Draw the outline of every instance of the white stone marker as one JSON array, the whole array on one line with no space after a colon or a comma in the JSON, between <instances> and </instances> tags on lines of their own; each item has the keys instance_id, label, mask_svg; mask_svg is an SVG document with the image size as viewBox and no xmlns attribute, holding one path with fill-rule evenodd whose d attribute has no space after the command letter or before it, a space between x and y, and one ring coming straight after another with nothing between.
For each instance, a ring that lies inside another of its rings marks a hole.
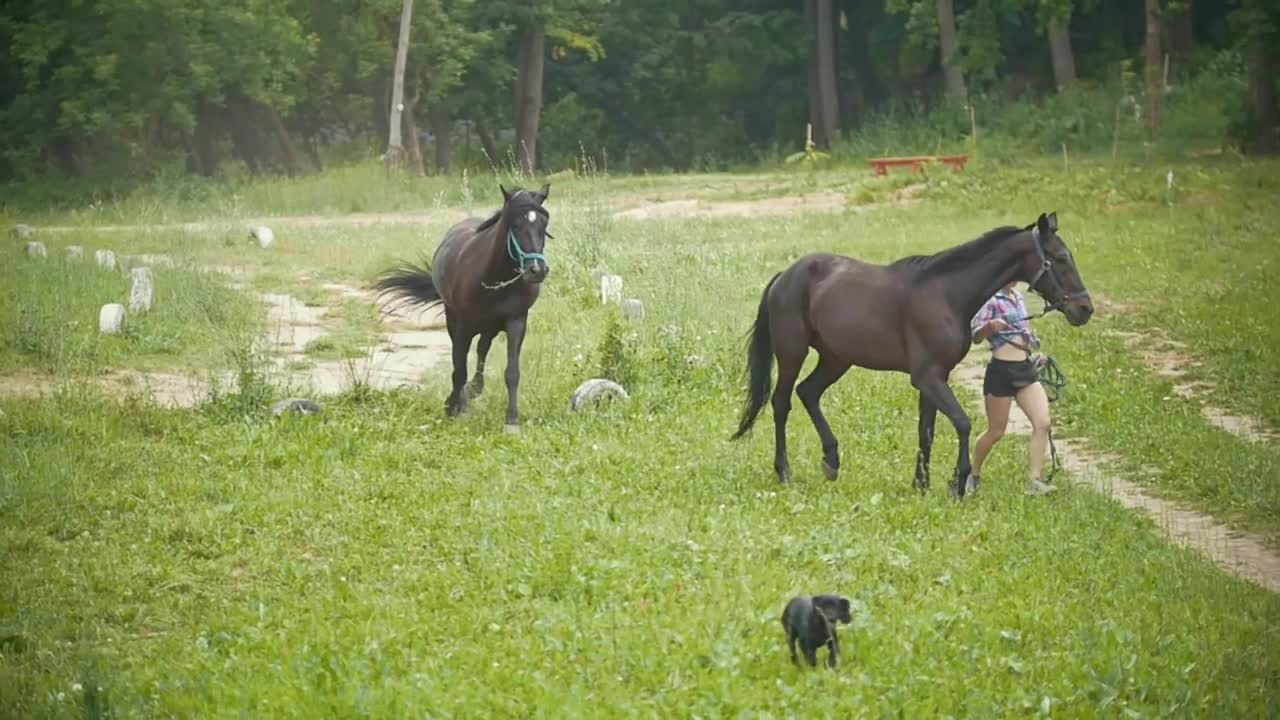
<instances>
[{"instance_id":1,"label":"white stone marker","mask_svg":"<svg viewBox=\"0 0 1280 720\"><path fill-rule=\"evenodd\" d=\"M103 269L108 270L115 270L117 267L117 261L114 252L110 250L99 250L95 252L95 258L98 266Z\"/></svg>"},{"instance_id":2,"label":"white stone marker","mask_svg":"<svg viewBox=\"0 0 1280 720\"><path fill-rule=\"evenodd\" d=\"M153 293L153 280L150 267L138 267L131 270L131 284L128 310L133 313L150 311L152 305Z\"/></svg>"},{"instance_id":3,"label":"white stone marker","mask_svg":"<svg viewBox=\"0 0 1280 720\"><path fill-rule=\"evenodd\" d=\"M623 285L623 278L618 275L604 275L601 279L601 298L602 304L615 303L621 303L622 299Z\"/></svg>"},{"instance_id":4,"label":"white stone marker","mask_svg":"<svg viewBox=\"0 0 1280 720\"><path fill-rule=\"evenodd\" d=\"M251 226L249 234L250 238L258 244L260 248L265 249L269 247L274 242L274 235L271 229L262 225Z\"/></svg>"},{"instance_id":5,"label":"white stone marker","mask_svg":"<svg viewBox=\"0 0 1280 720\"><path fill-rule=\"evenodd\" d=\"M123 305L117 303L113 303L102 306L99 317L99 332L105 334L117 334L123 330L126 315L126 311Z\"/></svg>"},{"instance_id":6,"label":"white stone marker","mask_svg":"<svg viewBox=\"0 0 1280 720\"><path fill-rule=\"evenodd\" d=\"M622 301L621 307L624 317L630 320L643 320L645 316L645 309L642 301L634 298L629 298Z\"/></svg>"}]
</instances>

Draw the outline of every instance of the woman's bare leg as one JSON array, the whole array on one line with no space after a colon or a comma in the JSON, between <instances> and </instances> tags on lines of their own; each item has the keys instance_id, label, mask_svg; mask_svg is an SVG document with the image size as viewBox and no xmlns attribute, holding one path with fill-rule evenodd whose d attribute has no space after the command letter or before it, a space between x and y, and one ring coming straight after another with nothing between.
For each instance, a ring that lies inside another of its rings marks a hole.
<instances>
[{"instance_id":1,"label":"woman's bare leg","mask_svg":"<svg viewBox=\"0 0 1280 720\"><path fill-rule=\"evenodd\" d=\"M1032 433L1029 445L1029 457L1028 480L1040 479L1049 438L1050 422L1049 403L1043 386L1037 382L1018 390L1016 402L1031 422Z\"/></svg>"},{"instance_id":2,"label":"woman's bare leg","mask_svg":"<svg viewBox=\"0 0 1280 720\"><path fill-rule=\"evenodd\" d=\"M1012 398L989 396L984 396L985 409L988 425L976 442L972 462L972 475L976 476L980 475L981 468L992 447L1004 436L1012 403Z\"/></svg>"}]
</instances>

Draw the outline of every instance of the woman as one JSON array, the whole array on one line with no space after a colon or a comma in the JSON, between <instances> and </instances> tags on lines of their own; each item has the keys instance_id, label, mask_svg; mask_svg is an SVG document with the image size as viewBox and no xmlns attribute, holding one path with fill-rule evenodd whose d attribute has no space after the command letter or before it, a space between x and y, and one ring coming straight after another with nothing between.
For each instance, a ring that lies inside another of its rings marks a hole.
<instances>
[{"instance_id":1,"label":"woman","mask_svg":"<svg viewBox=\"0 0 1280 720\"><path fill-rule=\"evenodd\" d=\"M973 344L989 341L992 357L986 368L983 390L988 427L976 442L966 492L974 492L978 487L982 465L993 447L1004 436L1012 402L1016 401L1031 422L1033 430L1030 442L1027 495L1046 495L1057 489L1041 480L1041 472L1049 439L1050 421L1048 397L1039 381L1040 355L1032 356L1032 350L1039 348L1039 340L1031 330L1022 294L1016 290L1014 283L1009 283L987 302L971 320L971 335Z\"/></svg>"}]
</instances>

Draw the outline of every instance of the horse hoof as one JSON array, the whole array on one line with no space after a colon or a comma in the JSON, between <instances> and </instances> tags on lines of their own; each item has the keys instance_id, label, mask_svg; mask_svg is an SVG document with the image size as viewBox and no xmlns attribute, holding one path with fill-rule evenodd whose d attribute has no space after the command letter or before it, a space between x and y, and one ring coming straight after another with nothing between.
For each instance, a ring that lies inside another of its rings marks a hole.
<instances>
[{"instance_id":1,"label":"horse hoof","mask_svg":"<svg viewBox=\"0 0 1280 720\"><path fill-rule=\"evenodd\" d=\"M791 479L791 475L788 469L776 471L778 479L779 484L785 484L789 483Z\"/></svg>"},{"instance_id":2,"label":"horse hoof","mask_svg":"<svg viewBox=\"0 0 1280 720\"><path fill-rule=\"evenodd\" d=\"M838 478L839 471L838 467L833 467L824 460L822 461L822 469L827 480L834 481Z\"/></svg>"},{"instance_id":3,"label":"horse hoof","mask_svg":"<svg viewBox=\"0 0 1280 720\"><path fill-rule=\"evenodd\" d=\"M516 435L520 434L521 430L520 426L517 424L505 424L503 428L504 433L512 435Z\"/></svg>"},{"instance_id":4,"label":"horse hoof","mask_svg":"<svg viewBox=\"0 0 1280 720\"><path fill-rule=\"evenodd\" d=\"M484 385L483 381L478 383L474 381L465 385L465 390L468 400L471 400L480 397L484 389Z\"/></svg>"}]
</instances>

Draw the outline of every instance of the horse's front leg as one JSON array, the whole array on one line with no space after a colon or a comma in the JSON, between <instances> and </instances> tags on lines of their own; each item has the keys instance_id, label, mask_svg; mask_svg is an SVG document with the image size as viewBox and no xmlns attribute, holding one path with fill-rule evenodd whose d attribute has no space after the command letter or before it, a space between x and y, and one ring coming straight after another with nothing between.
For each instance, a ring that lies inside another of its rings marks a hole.
<instances>
[{"instance_id":1,"label":"horse's front leg","mask_svg":"<svg viewBox=\"0 0 1280 720\"><path fill-rule=\"evenodd\" d=\"M452 375L452 390L445 404L446 416L451 417L456 417L466 409L466 396L464 389L467 378L467 361L472 339L474 335L459 323L446 316L449 333L451 337L453 370Z\"/></svg>"},{"instance_id":2,"label":"horse's front leg","mask_svg":"<svg viewBox=\"0 0 1280 720\"><path fill-rule=\"evenodd\" d=\"M944 375L932 370L912 373L912 384L921 392L921 402L929 402L950 420L957 433L959 446L957 462L950 488L953 494L958 498L963 498L965 491L965 481L970 470L969 441L971 426L970 420L944 379Z\"/></svg>"},{"instance_id":3,"label":"horse's front leg","mask_svg":"<svg viewBox=\"0 0 1280 720\"><path fill-rule=\"evenodd\" d=\"M929 476L931 449L936 423L937 408L921 391L919 399L919 416L918 425L919 445L915 475L913 482L914 487L922 493L928 492L930 481Z\"/></svg>"},{"instance_id":4,"label":"horse's front leg","mask_svg":"<svg viewBox=\"0 0 1280 720\"><path fill-rule=\"evenodd\" d=\"M505 372L505 380L508 392L508 404L504 429L509 432L519 432L517 395L520 377L520 356L527 323L527 314L523 314L507 321L506 329L507 341L507 364Z\"/></svg>"},{"instance_id":5,"label":"horse's front leg","mask_svg":"<svg viewBox=\"0 0 1280 720\"><path fill-rule=\"evenodd\" d=\"M477 398L482 394L485 384L485 370L486 362L493 340L497 332L481 332L477 345L477 363L474 375L467 386L466 392L469 399Z\"/></svg>"}]
</instances>

